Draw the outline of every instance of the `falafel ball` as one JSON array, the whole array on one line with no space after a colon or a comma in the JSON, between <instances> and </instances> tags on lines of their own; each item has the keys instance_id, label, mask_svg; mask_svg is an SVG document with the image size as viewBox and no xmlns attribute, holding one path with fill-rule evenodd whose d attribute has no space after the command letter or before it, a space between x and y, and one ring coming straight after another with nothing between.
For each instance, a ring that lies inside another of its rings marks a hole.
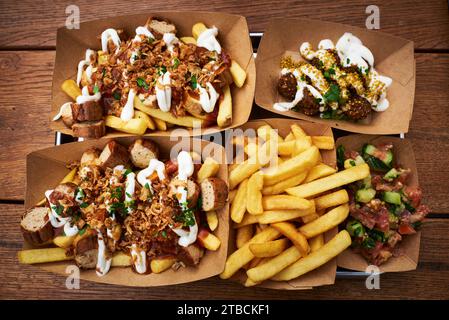
<instances>
[{"instance_id":1,"label":"falafel ball","mask_svg":"<svg viewBox=\"0 0 449 320\"><path fill-rule=\"evenodd\" d=\"M311 116L313 116L319 113L320 111L319 112L320 105L318 101L311 93L308 88L304 88L303 94L303 98L298 104L298 106L302 112L306 115Z\"/></svg>"},{"instance_id":2,"label":"falafel ball","mask_svg":"<svg viewBox=\"0 0 449 320\"><path fill-rule=\"evenodd\" d=\"M342 108L342 110L348 118L352 119L353 120L360 120L366 118L370 113L372 109L371 110L371 105L368 100L360 96L352 96Z\"/></svg>"},{"instance_id":3,"label":"falafel ball","mask_svg":"<svg viewBox=\"0 0 449 320\"><path fill-rule=\"evenodd\" d=\"M279 94L286 99L290 101L294 99L296 94L297 88L297 81L295 77L292 73L287 73L283 75L279 78L279 79L277 87Z\"/></svg>"}]
</instances>

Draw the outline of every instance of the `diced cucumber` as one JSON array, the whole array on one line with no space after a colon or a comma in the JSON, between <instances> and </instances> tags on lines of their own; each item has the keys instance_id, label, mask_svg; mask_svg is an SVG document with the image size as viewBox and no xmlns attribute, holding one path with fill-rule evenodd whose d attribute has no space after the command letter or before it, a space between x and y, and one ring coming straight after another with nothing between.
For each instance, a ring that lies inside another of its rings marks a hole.
<instances>
[{"instance_id":1,"label":"diced cucumber","mask_svg":"<svg viewBox=\"0 0 449 320\"><path fill-rule=\"evenodd\" d=\"M372 187L371 176L370 174L369 176L363 179L362 181L364 188L364 189L368 189Z\"/></svg>"},{"instance_id":2,"label":"diced cucumber","mask_svg":"<svg viewBox=\"0 0 449 320\"><path fill-rule=\"evenodd\" d=\"M370 201L375 197L376 193L377 192L373 189L369 188L370 189L361 189L357 190L356 195L355 197L357 202L361 202L366 203Z\"/></svg>"},{"instance_id":3,"label":"diced cucumber","mask_svg":"<svg viewBox=\"0 0 449 320\"><path fill-rule=\"evenodd\" d=\"M395 168L393 168L385 174L383 178L383 179L387 181L391 181L397 178L400 174Z\"/></svg>"},{"instance_id":4,"label":"diced cucumber","mask_svg":"<svg viewBox=\"0 0 449 320\"><path fill-rule=\"evenodd\" d=\"M359 155L355 158L354 162L355 160L356 165L360 165L365 163L364 159Z\"/></svg>"},{"instance_id":5,"label":"diced cucumber","mask_svg":"<svg viewBox=\"0 0 449 320\"><path fill-rule=\"evenodd\" d=\"M377 148L373 145L369 144L365 144L362 149L362 153L364 154L368 154L369 155L374 156L374 155L377 150Z\"/></svg>"},{"instance_id":6,"label":"diced cucumber","mask_svg":"<svg viewBox=\"0 0 449 320\"><path fill-rule=\"evenodd\" d=\"M391 166L393 162L393 152L391 150L387 150L389 151L386 151L386 155L384 160L383 161L386 165Z\"/></svg>"},{"instance_id":7,"label":"diced cucumber","mask_svg":"<svg viewBox=\"0 0 449 320\"><path fill-rule=\"evenodd\" d=\"M365 153L364 157L366 161L370 168L376 171L385 172L389 171L391 168L382 161L379 159L373 156L366 154Z\"/></svg>"},{"instance_id":8,"label":"diced cucumber","mask_svg":"<svg viewBox=\"0 0 449 320\"><path fill-rule=\"evenodd\" d=\"M401 205L401 196L399 192L385 191L383 195L383 199L385 202L397 205Z\"/></svg>"},{"instance_id":9,"label":"diced cucumber","mask_svg":"<svg viewBox=\"0 0 449 320\"><path fill-rule=\"evenodd\" d=\"M373 145L369 144L365 144L362 149L363 158L365 159L367 163L375 169L376 169L376 167L381 171L388 170L390 169L393 161L393 151L389 150L385 152L385 158L381 159L374 155L378 154L378 149ZM373 159L377 159L379 161L377 161Z\"/></svg>"}]
</instances>

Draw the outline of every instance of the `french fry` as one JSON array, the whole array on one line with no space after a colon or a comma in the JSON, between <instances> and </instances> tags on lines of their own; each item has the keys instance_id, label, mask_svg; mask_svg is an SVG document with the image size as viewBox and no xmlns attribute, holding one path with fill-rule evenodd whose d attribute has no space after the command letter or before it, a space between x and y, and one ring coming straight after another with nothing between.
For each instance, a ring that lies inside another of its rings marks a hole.
<instances>
[{"instance_id":1,"label":"french fry","mask_svg":"<svg viewBox=\"0 0 449 320\"><path fill-rule=\"evenodd\" d=\"M220 127L224 127L228 126L232 124L232 117L233 113L232 106L233 108L232 102L232 98L231 91L229 85L226 85L226 86L223 91L223 98L220 103L217 118L217 125Z\"/></svg>"},{"instance_id":2,"label":"french fry","mask_svg":"<svg viewBox=\"0 0 449 320\"><path fill-rule=\"evenodd\" d=\"M164 257L160 258L155 258L151 260L150 265L151 271L156 274L161 273L166 270L170 268L176 261L176 259L172 257Z\"/></svg>"},{"instance_id":3,"label":"french fry","mask_svg":"<svg viewBox=\"0 0 449 320\"><path fill-rule=\"evenodd\" d=\"M78 96L82 95L81 89L78 86L76 82L72 79L67 79L62 83L61 88L67 95L75 101Z\"/></svg>"},{"instance_id":4,"label":"french fry","mask_svg":"<svg viewBox=\"0 0 449 320\"><path fill-rule=\"evenodd\" d=\"M234 60L232 60L231 63L230 71L233 81L238 88L241 88L244 84L246 80L246 75L247 77L246 71Z\"/></svg>"},{"instance_id":5,"label":"french fry","mask_svg":"<svg viewBox=\"0 0 449 320\"><path fill-rule=\"evenodd\" d=\"M351 238L349 234L346 230L340 232L332 239L317 250L311 253L307 256L298 260L283 270L270 279L277 281L287 281L298 277L323 265L338 255L351 245ZM255 279L251 278L254 281L259 279L256 275Z\"/></svg>"},{"instance_id":6,"label":"french fry","mask_svg":"<svg viewBox=\"0 0 449 320\"><path fill-rule=\"evenodd\" d=\"M155 130L155 124L153 120L145 113L141 111L137 110L134 113L134 117L140 119L144 120L146 123L148 128L152 130Z\"/></svg>"},{"instance_id":7,"label":"french fry","mask_svg":"<svg viewBox=\"0 0 449 320\"><path fill-rule=\"evenodd\" d=\"M59 183L60 184L66 183L69 182L73 182L75 178L78 168L73 168L67 173ZM43 206L46 202L46 198L44 197L35 205L38 206Z\"/></svg>"},{"instance_id":8,"label":"french fry","mask_svg":"<svg viewBox=\"0 0 449 320\"><path fill-rule=\"evenodd\" d=\"M192 34L195 40L198 39L199 35L207 29L207 28L204 23L200 22L198 22L192 26Z\"/></svg>"},{"instance_id":9,"label":"french fry","mask_svg":"<svg viewBox=\"0 0 449 320\"><path fill-rule=\"evenodd\" d=\"M311 213L311 214L301 217L302 222L305 224L306 224L315 220L319 218L319 215L316 213Z\"/></svg>"},{"instance_id":10,"label":"french fry","mask_svg":"<svg viewBox=\"0 0 449 320\"><path fill-rule=\"evenodd\" d=\"M300 139L302 137L306 137L307 135L303 129L298 125L297 124L293 124L292 126L291 124L291 131L295 139Z\"/></svg>"},{"instance_id":11,"label":"french fry","mask_svg":"<svg viewBox=\"0 0 449 320\"><path fill-rule=\"evenodd\" d=\"M111 265L113 267L124 267L131 266L131 256L128 255L123 252L118 252L113 255Z\"/></svg>"},{"instance_id":12,"label":"french fry","mask_svg":"<svg viewBox=\"0 0 449 320\"><path fill-rule=\"evenodd\" d=\"M288 210L292 209L297 210L304 210L308 209L313 205L312 201L304 199L297 197L286 195L272 195L268 196L265 196L262 198L263 210Z\"/></svg>"},{"instance_id":13,"label":"french fry","mask_svg":"<svg viewBox=\"0 0 449 320\"><path fill-rule=\"evenodd\" d=\"M228 279L234 275L237 271L249 262L254 258L254 256L249 249L249 245L252 243L259 243L273 240L280 236L280 233L275 229L270 226L255 236L242 247L237 250L228 257L226 262L224 271L220 275L220 279Z\"/></svg>"},{"instance_id":14,"label":"french fry","mask_svg":"<svg viewBox=\"0 0 449 320\"><path fill-rule=\"evenodd\" d=\"M97 53L98 58L97 59L99 65L102 65L107 64L107 63L109 59L109 54L101 50L98 50Z\"/></svg>"},{"instance_id":15,"label":"french fry","mask_svg":"<svg viewBox=\"0 0 449 320\"><path fill-rule=\"evenodd\" d=\"M304 225L299 228L299 230L307 239L312 238L333 228L337 226L346 219L349 213L349 207L346 203L331 210L325 214L316 219L311 222Z\"/></svg>"},{"instance_id":16,"label":"french fry","mask_svg":"<svg viewBox=\"0 0 449 320\"><path fill-rule=\"evenodd\" d=\"M295 219L301 217L307 216L315 212L315 207L313 206L308 209L302 210L272 210L266 211L261 215L258 216L258 222L261 223L267 224L286 221Z\"/></svg>"},{"instance_id":17,"label":"french fry","mask_svg":"<svg viewBox=\"0 0 449 320\"><path fill-rule=\"evenodd\" d=\"M329 150L333 150L335 147L335 145L333 137L329 136L312 136L312 143L320 149Z\"/></svg>"},{"instance_id":18,"label":"french fry","mask_svg":"<svg viewBox=\"0 0 449 320\"><path fill-rule=\"evenodd\" d=\"M293 149L292 152L292 156L295 156L300 154L305 151L312 146L312 142L311 137L307 136L305 137L300 137L300 138L295 140L295 144Z\"/></svg>"},{"instance_id":19,"label":"french fry","mask_svg":"<svg viewBox=\"0 0 449 320\"><path fill-rule=\"evenodd\" d=\"M219 221L218 218L216 211L212 211L214 210L206 212L206 219L209 227L211 231L215 231L218 226Z\"/></svg>"},{"instance_id":20,"label":"french fry","mask_svg":"<svg viewBox=\"0 0 449 320\"><path fill-rule=\"evenodd\" d=\"M248 180L245 180L241 183L240 183L239 187L235 196L235 197L232 202L230 212L231 218L234 222L239 223L241 222L246 211L247 205L247 198L246 200L247 194Z\"/></svg>"},{"instance_id":21,"label":"french fry","mask_svg":"<svg viewBox=\"0 0 449 320\"><path fill-rule=\"evenodd\" d=\"M347 191L344 189L342 189L329 194L328 194L315 198L314 199L315 204L316 208L317 211L336 206L346 203L349 201L349 197Z\"/></svg>"},{"instance_id":22,"label":"french fry","mask_svg":"<svg viewBox=\"0 0 449 320\"><path fill-rule=\"evenodd\" d=\"M311 252L317 251L319 249L324 245L324 235L322 234L320 234L315 237L312 238L308 241L310 246Z\"/></svg>"},{"instance_id":23,"label":"french fry","mask_svg":"<svg viewBox=\"0 0 449 320\"><path fill-rule=\"evenodd\" d=\"M213 251L214 251L218 250L221 244L221 243L220 239L206 229L201 229L198 233L197 240L199 244L208 250Z\"/></svg>"},{"instance_id":24,"label":"french fry","mask_svg":"<svg viewBox=\"0 0 449 320\"><path fill-rule=\"evenodd\" d=\"M289 159L282 163L277 167L267 169L264 173L264 186L273 185L284 180L301 173L309 169L315 165L318 161L319 157L319 152L317 147L313 146L307 150L296 156Z\"/></svg>"},{"instance_id":25,"label":"french fry","mask_svg":"<svg viewBox=\"0 0 449 320\"><path fill-rule=\"evenodd\" d=\"M165 112L157 108L152 108L143 104L137 96L134 101L134 107L139 110L144 112L154 119L154 123L158 119L172 124L180 126L193 128L194 127L203 127L204 121L203 119L196 118L192 116L182 116L176 117L169 112Z\"/></svg>"},{"instance_id":26,"label":"french fry","mask_svg":"<svg viewBox=\"0 0 449 320\"><path fill-rule=\"evenodd\" d=\"M279 182L273 185L264 187L262 190L262 194L265 195L274 195L279 194L283 192L287 189L298 185L302 183L306 177L307 176L307 172L303 172L298 174Z\"/></svg>"},{"instance_id":27,"label":"french fry","mask_svg":"<svg viewBox=\"0 0 449 320\"><path fill-rule=\"evenodd\" d=\"M310 248L306 238L300 233L292 223L286 222L281 222L277 223L271 224L271 226L280 232L292 242L299 251L304 258L309 252Z\"/></svg>"},{"instance_id":28,"label":"french fry","mask_svg":"<svg viewBox=\"0 0 449 320\"><path fill-rule=\"evenodd\" d=\"M261 173L257 172L250 177L248 181L246 197L247 205L246 204L247 211L251 214L255 215L262 214L264 209L262 203L262 195L261 191L263 187L263 177Z\"/></svg>"},{"instance_id":29,"label":"french fry","mask_svg":"<svg viewBox=\"0 0 449 320\"><path fill-rule=\"evenodd\" d=\"M278 134L278 132L269 125L268 124L266 125L260 126L257 130L257 135L265 141L268 141L272 139L278 143L282 143L283 142L283 138Z\"/></svg>"},{"instance_id":30,"label":"french fry","mask_svg":"<svg viewBox=\"0 0 449 320\"><path fill-rule=\"evenodd\" d=\"M263 215L257 215L245 214L241 222L239 223L234 224L234 228L240 228L245 226L259 223L259 217Z\"/></svg>"},{"instance_id":31,"label":"french fry","mask_svg":"<svg viewBox=\"0 0 449 320\"><path fill-rule=\"evenodd\" d=\"M293 152L295 149L296 140L292 140L290 141L286 141L278 143L278 154L282 156L290 156L294 153Z\"/></svg>"},{"instance_id":32,"label":"french fry","mask_svg":"<svg viewBox=\"0 0 449 320\"><path fill-rule=\"evenodd\" d=\"M247 266L247 269L250 269L255 267L260 264L263 258L262 258L257 257L253 258Z\"/></svg>"},{"instance_id":33,"label":"french fry","mask_svg":"<svg viewBox=\"0 0 449 320\"><path fill-rule=\"evenodd\" d=\"M156 129L162 131L167 131L168 127L167 124L168 123L163 120L156 118L153 119L153 120L155 124Z\"/></svg>"},{"instance_id":34,"label":"french fry","mask_svg":"<svg viewBox=\"0 0 449 320\"><path fill-rule=\"evenodd\" d=\"M25 264L33 264L53 262L70 260L74 257L66 255L66 250L62 248L43 248L41 249L35 249L23 250L18 252L18 259L20 263Z\"/></svg>"},{"instance_id":35,"label":"french fry","mask_svg":"<svg viewBox=\"0 0 449 320\"><path fill-rule=\"evenodd\" d=\"M61 248L67 248L71 246L76 236L75 235L73 236L57 236L54 238L53 239L53 243L57 246Z\"/></svg>"},{"instance_id":36,"label":"french fry","mask_svg":"<svg viewBox=\"0 0 449 320\"><path fill-rule=\"evenodd\" d=\"M295 246L292 246L280 254L274 257L265 263L254 268L249 269L247 272L247 276L254 282L259 283L263 281L271 278L283 270L297 261L301 258L301 254Z\"/></svg>"},{"instance_id":37,"label":"french fry","mask_svg":"<svg viewBox=\"0 0 449 320\"><path fill-rule=\"evenodd\" d=\"M252 142L250 141L245 145L244 150L244 152L249 156L247 157L255 156L257 155L258 149L258 144L256 142Z\"/></svg>"},{"instance_id":38,"label":"french fry","mask_svg":"<svg viewBox=\"0 0 449 320\"><path fill-rule=\"evenodd\" d=\"M288 243L289 243L287 239L278 239L280 240L269 241L262 243L253 243L249 245L249 248L255 257L259 258L272 257L277 255L281 253L288 247Z\"/></svg>"},{"instance_id":39,"label":"french fry","mask_svg":"<svg viewBox=\"0 0 449 320\"><path fill-rule=\"evenodd\" d=\"M196 46L196 39L193 37L181 37L180 39L183 43L188 44L195 44Z\"/></svg>"},{"instance_id":40,"label":"french fry","mask_svg":"<svg viewBox=\"0 0 449 320\"><path fill-rule=\"evenodd\" d=\"M245 287L250 287L260 284L255 282L254 282L249 278L247 278L244 284Z\"/></svg>"},{"instance_id":41,"label":"french fry","mask_svg":"<svg viewBox=\"0 0 449 320\"><path fill-rule=\"evenodd\" d=\"M212 177L216 175L220 168L220 164L214 159L210 157L207 157L199 170L197 174L197 181L200 183L204 180L210 177Z\"/></svg>"},{"instance_id":42,"label":"french fry","mask_svg":"<svg viewBox=\"0 0 449 320\"><path fill-rule=\"evenodd\" d=\"M252 225L248 225L246 226L245 226L236 230L236 247L239 248L243 247L253 236L253 227Z\"/></svg>"},{"instance_id":43,"label":"french fry","mask_svg":"<svg viewBox=\"0 0 449 320\"><path fill-rule=\"evenodd\" d=\"M304 184L292 188L286 189L286 192L290 194L298 197L307 198L344 185L349 184L355 181L361 180L367 177L370 173L369 166L365 163L336 173L332 175Z\"/></svg>"},{"instance_id":44,"label":"french fry","mask_svg":"<svg viewBox=\"0 0 449 320\"><path fill-rule=\"evenodd\" d=\"M143 135L148 127L146 122L144 120L136 118L131 119L128 121L124 121L120 118L115 116L109 115L105 117L105 122L106 126L113 128L119 131L133 134L138 135Z\"/></svg>"},{"instance_id":45,"label":"french fry","mask_svg":"<svg viewBox=\"0 0 449 320\"><path fill-rule=\"evenodd\" d=\"M234 199L237 192L237 190L235 189L230 191L229 190L228 196L228 200L231 204L233 202L233 198Z\"/></svg>"},{"instance_id":46,"label":"french fry","mask_svg":"<svg viewBox=\"0 0 449 320\"><path fill-rule=\"evenodd\" d=\"M328 176L335 173L337 170L325 164L321 163L312 168L308 173L306 178L303 182L310 182L317 179Z\"/></svg>"},{"instance_id":47,"label":"french fry","mask_svg":"<svg viewBox=\"0 0 449 320\"><path fill-rule=\"evenodd\" d=\"M284 139L284 142L292 141L295 140L295 137L291 131Z\"/></svg>"}]
</instances>

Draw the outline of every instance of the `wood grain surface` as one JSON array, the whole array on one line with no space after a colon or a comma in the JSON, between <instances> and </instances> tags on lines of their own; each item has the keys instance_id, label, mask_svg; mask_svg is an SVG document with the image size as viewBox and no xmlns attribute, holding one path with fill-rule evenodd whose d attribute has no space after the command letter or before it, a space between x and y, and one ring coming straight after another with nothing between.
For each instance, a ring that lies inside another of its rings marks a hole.
<instances>
[{"instance_id":1,"label":"wood grain surface","mask_svg":"<svg viewBox=\"0 0 449 320\"><path fill-rule=\"evenodd\" d=\"M365 27L365 22L368 15L365 8L369 5L377 5L380 10L380 27L382 31L413 40L417 48L430 48L434 49L449 48L449 20L447 16L447 1L441 0L419 1L420 0L382 1L377 0L369 1L354 0L338 1L333 0L319 1L278 1L258 0L252 1L230 0L203 0L191 1L169 0L154 0L150 2L138 0L118 1L103 0L91 1L86 0L78 1L59 1L5 0L0 2L0 46L17 48L36 47L55 47L56 28L64 26L67 18L66 9L68 5L75 4L80 8L80 22L91 20L140 12L146 12L166 10L195 10L227 12L246 16L251 31L263 31L267 25L269 18L296 17L305 17L349 24L360 27Z\"/></svg>"},{"instance_id":2,"label":"wood grain surface","mask_svg":"<svg viewBox=\"0 0 449 320\"><path fill-rule=\"evenodd\" d=\"M365 1L361 0L335 1L279 1L199 0L194 2L177 0L129 1L102 0L96 1L75 1L80 9L81 22L118 15L155 10L195 10L227 12L246 15L251 32L264 31L270 17L308 17L364 27L367 14L365 10L368 5L377 5L380 10L380 31L410 39L415 42L417 66L416 73L417 78L414 111L410 132L405 136L413 143L424 199L439 218L429 219L423 229L420 260L417 271L381 275L381 290L367 290L363 278L338 278L335 285L316 288L311 291L278 291L259 288L244 288L240 285L215 278L189 284L145 289L81 282L81 290L68 290L65 286L65 278L41 270L35 266L18 265L17 252L23 245L18 223L22 214L25 188L25 158L28 153L54 144L54 133L49 130L49 118L56 29L64 25L67 16L65 9L74 1L20 1L6 0L0 2L0 101L0 185L0 299L260 299L449 299L449 204L447 200L449 185L449 117L448 109L449 93L449 30L448 3L444 0L418 1ZM251 118L260 118L277 116L254 106Z\"/></svg>"}]
</instances>

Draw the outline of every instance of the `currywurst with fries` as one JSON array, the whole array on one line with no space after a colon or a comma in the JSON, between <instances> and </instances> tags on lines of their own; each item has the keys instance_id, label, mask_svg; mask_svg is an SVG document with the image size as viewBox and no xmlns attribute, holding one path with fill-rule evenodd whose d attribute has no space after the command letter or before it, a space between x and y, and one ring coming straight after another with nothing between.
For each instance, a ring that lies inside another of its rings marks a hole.
<instances>
[{"instance_id":1,"label":"currywurst with fries","mask_svg":"<svg viewBox=\"0 0 449 320\"><path fill-rule=\"evenodd\" d=\"M282 138L276 130L268 125L260 126L257 130L257 137L233 140L237 147L245 151L247 159L239 163L233 163L230 167L229 179L231 208L231 216L236 230L235 251L229 255L224 270L220 276L224 280L232 277L242 270L246 275L245 286L252 286L260 284L266 280L287 281L297 278L327 263L351 245L351 237L345 229L326 242L325 233L334 229L346 220L349 214L349 201L348 192L340 187L368 177L370 173L368 165L363 164L338 172L335 167L323 163L320 150L335 150L334 140L332 136L309 136L298 124L293 124L289 134Z\"/></svg>"},{"instance_id":2,"label":"currywurst with fries","mask_svg":"<svg viewBox=\"0 0 449 320\"><path fill-rule=\"evenodd\" d=\"M179 37L176 26L167 20L152 17L142 26L135 28L135 35L126 35L123 30L110 28L103 31L101 35L101 50L87 49L83 58L77 65L76 80L68 79L62 83L62 90L74 100L62 105L58 114L53 117L54 122L61 119L67 127L71 128L74 136L88 138L98 138L106 134L106 127L130 134L142 135L148 130L156 130L165 131L170 126L193 127L206 127L214 125L225 127L232 123L232 100L230 86L242 87L246 79L246 73L218 41L219 30L214 26L207 27L201 21L192 26L192 36Z\"/></svg>"},{"instance_id":3,"label":"currywurst with fries","mask_svg":"<svg viewBox=\"0 0 449 320\"><path fill-rule=\"evenodd\" d=\"M71 170L59 184L46 192L42 201L26 211L20 222L23 237L34 249L20 251L18 255L20 263L28 264L73 260L81 269L95 269L98 276L105 276L112 266L131 266L137 274L160 273L171 268L176 270L199 264L206 250L217 251L222 243L214 233L218 226L220 210L226 206L228 194L227 182L216 176L221 166L217 161L209 157L201 161L201 156L195 152L181 151L176 156L164 161L159 160L160 154L158 145L151 140L135 139L128 148L114 140L109 141L102 150L90 148L83 153L80 160L67 164Z\"/></svg>"}]
</instances>

